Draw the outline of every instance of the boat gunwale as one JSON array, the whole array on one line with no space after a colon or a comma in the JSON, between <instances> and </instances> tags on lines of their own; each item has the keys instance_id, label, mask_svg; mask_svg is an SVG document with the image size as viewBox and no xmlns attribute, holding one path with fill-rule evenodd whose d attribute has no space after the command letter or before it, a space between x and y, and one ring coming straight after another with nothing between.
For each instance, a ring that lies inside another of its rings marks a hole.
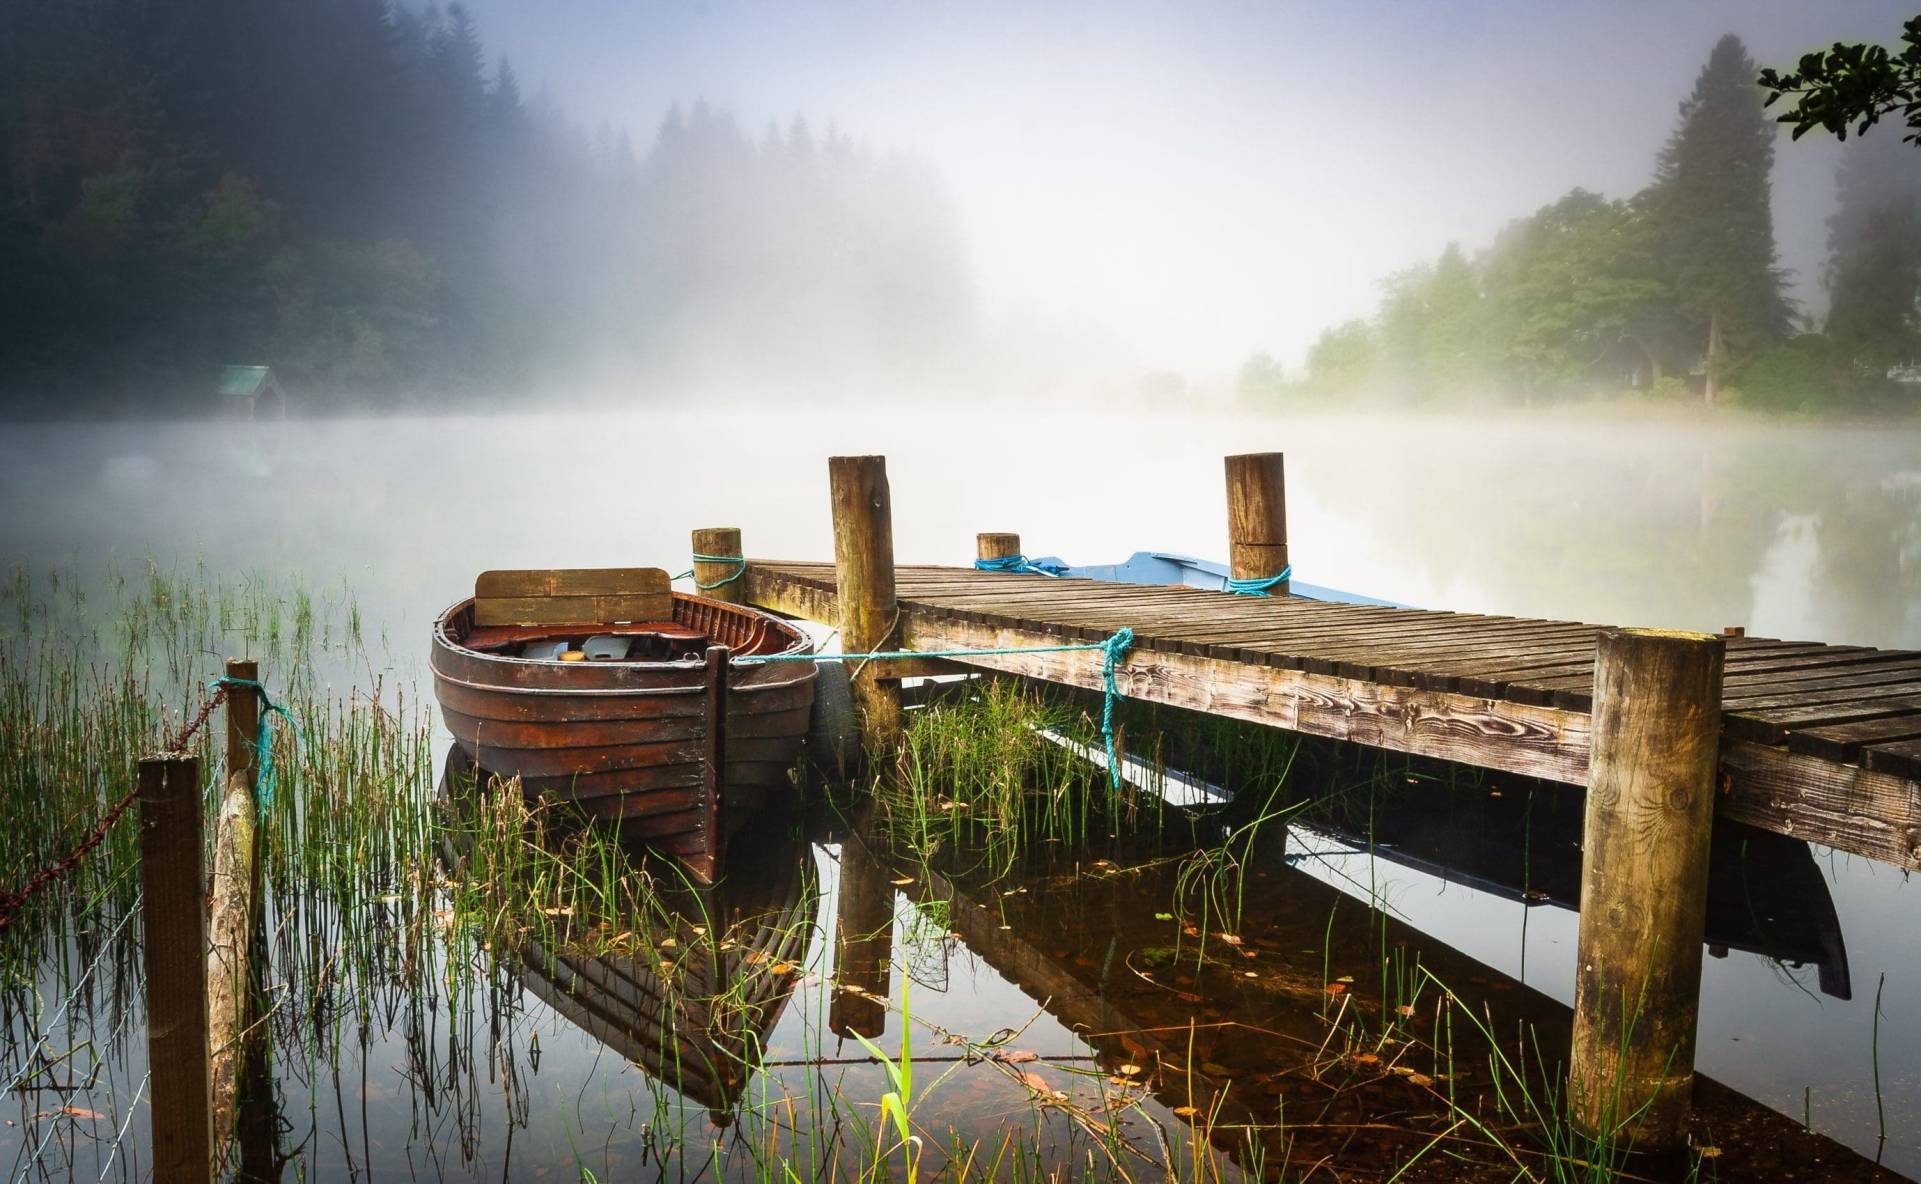
<instances>
[{"instance_id":1,"label":"boat gunwale","mask_svg":"<svg viewBox=\"0 0 1921 1184\"><path fill-rule=\"evenodd\" d=\"M580 663L497 654L475 649L455 637L450 623L460 612L471 607L476 598L469 596L455 602L436 617L433 627L434 645L464 657L509 667L521 666L545 669L578 669ZM672 593L676 602L689 601L719 604L744 616L762 617L792 636L788 645L773 653L755 657L786 656L813 653L813 642L803 630L788 621L767 612L676 591ZM596 662L592 669L621 668L668 674L680 672L704 671L703 656L691 655L673 660ZM517 693L527 692L571 694L658 694L700 690L699 683L690 688L514 688ZM504 690L497 685L464 681L435 669L433 676L476 689ZM772 683L730 685L730 691L755 690ZM581 624L610 625L618 622L595 622Z\"/></svg>"}]
</instances>

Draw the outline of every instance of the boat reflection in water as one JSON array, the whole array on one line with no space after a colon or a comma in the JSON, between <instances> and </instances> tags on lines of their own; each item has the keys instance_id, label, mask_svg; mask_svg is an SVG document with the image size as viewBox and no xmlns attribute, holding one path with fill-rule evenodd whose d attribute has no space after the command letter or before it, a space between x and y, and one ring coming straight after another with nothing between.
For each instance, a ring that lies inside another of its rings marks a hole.
<instances>
[{"instance_id":1,"label":"boat reflection in water","mask_svg":"<svg viewBox=\"0 0 1921 1184\"><path fill-rule=\"evenodd\" d=\"M815 862L791 811L770 810L757 815L740 830L741 846L755 857L739 860L714 884L700 884L638 847L631 848L631 875L650 875L652 885L644 915L618 917L610 952L605 931L571 943L564 924L549 942L526 940L520 950L522 983L543 1004L661 1083L708 1110L716 1126L728 1125L759 1065L770 1033L782 1018L807 961L819 891ZM473 767L456 748L450 755L443 791L457 805L474 787Z\"/></svg>"}]
</instances>

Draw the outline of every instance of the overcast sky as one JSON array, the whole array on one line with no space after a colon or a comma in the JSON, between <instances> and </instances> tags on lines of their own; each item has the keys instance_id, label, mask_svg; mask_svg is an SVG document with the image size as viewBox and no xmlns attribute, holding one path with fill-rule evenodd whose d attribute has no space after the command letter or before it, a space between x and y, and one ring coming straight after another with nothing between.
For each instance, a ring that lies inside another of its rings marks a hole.
<instances>
[{"instance_id":1,"label":"overcast sky","mask_svg":"<svg viewBox=\"0 0 1921 1184\"><path fill-rule=\"evenodd\" d=\"M1913 0L1570 3L960 3L640 3L626 0L469 0L491 49L508 53L530 94L542 88L582 123L624 126L644 148L668 105L703 98L730 109L750 131L803 114L818 129L830 122L879 147L907 147L936 163L957 197L986 313L1085 328L1134 345L1142 362L1200 374L1224 372L1258 348L1295 363L1322 327L1372 310L1380 279L1457 241L1474 251L1503 225L1578 185L1620 197L1644 184L1683 98L1717 36L1733 30L1762 64L1790 64L1800 52L1839 38L1893 41ZM1812 138L1791 146L1783 135L1775 174L1776 234L1804 304L1824 303L1817 283L1836 146Z\"/></svg>"}]
</instances>

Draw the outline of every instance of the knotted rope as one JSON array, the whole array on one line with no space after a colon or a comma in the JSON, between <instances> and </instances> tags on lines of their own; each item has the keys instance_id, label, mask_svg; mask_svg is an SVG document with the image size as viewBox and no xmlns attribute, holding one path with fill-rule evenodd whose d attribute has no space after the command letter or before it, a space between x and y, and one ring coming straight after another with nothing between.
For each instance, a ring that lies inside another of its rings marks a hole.
<instances>
[{"instance_id":1,"label":"knotted rope","mask_svg":"<svg viewBox=\"0 0 1921 1184\"><path fill-rule=\"evenodd\" d=\"M720 563L730 563L736 565L732 573L721 579L710 582L695 580L696 588L703 591L710 590L738 581L745 575L748 566L743 556L722 556L694 553L691 557L697 562ZM674 577L675 580L695 578L695 569L690 569Z\"/></svg>"},{"instance_id":2,"label":"knotted rope","mask_svg":"<svg viewBox=\"0 0 1921 1184\"><path fill-rule=\"evenodd\" d=\"M1290 579L1292 570L1290 563L1272 577L1242 580L1229 578L1225 583L1225 590L1236 595L1259 596L1267 596L1273 587Z\"/></svg>"},{"instance_id":3,"label":"knotted rope","mask_svg":"<svg viewBox=\"0 0 1921 1184\"><path fill-rule=\"evenodd\" d=\"M973 565L977 571L1034 574L1057 578L1060 573L1029 561L1023 554L995 558L976 558Z\"/></svg>"},{"instance_id":4,"label":"knotted rope","mask_svg":"<svg viewBox=\"0 0 1921 1184\"><path fill-rule=\"evenodd\" d=\"M298 740L302 738L298 723L285 709L271 701L262 684L256 680L221 676L208 683L210 689L221 695L234 688L248 688L258 692L261 706L254 742L256 753L255 795L257 803L262 810L271 807L276 780L273 743L272 719L276 714L285 719Z\"/></svg>"}]
</instances>

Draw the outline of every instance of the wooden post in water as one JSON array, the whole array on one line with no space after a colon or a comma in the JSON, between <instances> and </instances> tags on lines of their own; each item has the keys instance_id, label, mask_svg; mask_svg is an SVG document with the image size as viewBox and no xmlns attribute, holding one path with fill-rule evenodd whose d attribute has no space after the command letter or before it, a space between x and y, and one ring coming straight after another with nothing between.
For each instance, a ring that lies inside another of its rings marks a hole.
<instances>
[{"instance_id":1,"label":"wooden post in water","mask_svg":"<svg viewBox=\"0 0 1921 1184\"><path fill-rule=\"evenodd\" d=\"M1284 460L1281 452L1231 455L1225 458L1229 527L1229 561L1231 578L1238 580L1264 580L1282 573L1289 565L1285 503ZM1288 595L1290 581L1283 580L1268 590L1273 595Z\"/></svg>"},{"instance_id":2,"label":"wooden post in water","mask_svg":"<svg viewBox=\"0 0 1921 1184\"><path fill-rule=\"evenodd\" d=\"M884 456L830 457L829 461L841 643L843 652L871 652L895 648L898 630L890 493ZM891 749L899 739L902 723L898 677L887 677L886 663L858 663L852 671L852 689L865 745L876 752Z\"/></svg>"},{"instance_id":3,"label":"wooden post in water","mask_svg":"<svg viewBox=\"0 0 1921 1184\"><path fill-rule=\"evenodd\" d=\"M228 685L226 695L225 779L214 839L207 963L213 1122L217 1140L226 1140L232 1133L236 1089L242 1058L242 1040L252 1018L253 978L251 971L252 933L260 911L260 874L256 796L260 694L256 687ZM256 661L228 659L225 670L228 679L258 681Z\"/></svg>"},{"instance_id":4,"label":"wooden post in water","mask_svg":"<svg viewBox=\"0 0 1921 1184\"><path fill-rule=\"evenodd\" d=\"M977 534L977 560L996 560L1012 558L1022 554L1019 533L985 532Z\"/></svg>"},{"instance_id":5,"label":"wooden post in water","mask_svg":"<svg viewBox=\"0 0 1921 1184\"><path fill-rule=\"evenodd\" d=\"M213 1152L209 1061L207 971L208 927L202 875L203 810L199 758L179 753L141 759L138 784L140 866L149 1063L151 1075L151 1135L154 1179L160 1184L207 1183L213 1176Z\"/></svg>"},{"instance_id":6,"label":"wooden post in water","mask_svg":"<svg viewBox=\"0 0 1921 1184\"><path fill-rule=\"evenodd\" d=\"M713 561L696 558L693 562L693 577L700 595L731 603L740 603L744 598L744 581L738 577L745 573L741 529L732 527L718 528L700 528L692 531L692 549L695 555L726 557L726 561Z\"/></svg>"},{"instance_id":7,"label":"wooden post in water","mask_svg":"<svg viewBox=\"0 0 1921 1184\"><path fill-rule=\"evenodd\" d=\"M1611 630L1601 633L1596 653L1569 1096L1570 1114L1583 1133L1652 1151L1671 1150L1684 1139L1693 1072L1725 645L1721 636L1652 630Z\"/></svg>"}]
</instances>

